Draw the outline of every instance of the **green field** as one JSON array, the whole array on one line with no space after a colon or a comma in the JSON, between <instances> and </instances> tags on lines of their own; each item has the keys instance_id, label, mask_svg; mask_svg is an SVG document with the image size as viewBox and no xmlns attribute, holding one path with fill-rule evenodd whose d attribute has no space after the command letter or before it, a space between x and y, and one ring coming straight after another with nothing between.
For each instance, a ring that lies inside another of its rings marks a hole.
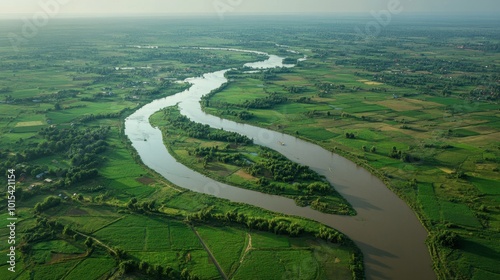
<instances>
[{"instance_id":1,"label":"green field","mask_svg":"<svg viewBox=\"0 0 500 280\"><path fill-rule=\"evenodd\" d=\"M197 230L202 238L217 260L219 264L227 275L232 275L239 265L240 257L243 255L247 245L245 232L243 231L231 228L222 228L202 227Z\"/></svg>"},{"instance_id":2,"label":"green field","mask_svg":"<svg viewBox=\"0 0 500 280\"><path fill-rule=\"evenodd\" d=\"M150 117L153 125L158 127L162 130L165 144L174 157L180 162L187 166L216 180L240 187L267 193L282 195L293 199L301 206L311 205L313 208L322 212L345 215L353 215L354 211L347 201L343 198L315 172L292 162L279 154L263 147L253 144L251 139L245 138L234 140L234 134L211 128L206 130L204 135L200 130L189 128L187 132L185 127L197 125L200 129L204 129L202 125L190 122L181 118L180 112L177 107L163 109ZM328 201L328 206L320 209L311 202L319 198ZM311 190L309 186L320 183L325 185L325 190ZM280 169L273 168L276 164L284 167Z\"/></svg>"},{"instance_id":3,"label":"green field","mask_svg":"<svg viewBox=\"0 0 500 280\"><path fill-rule=\"evenodd\" d=\"M258 208L187 191L170 183L143 165L123 130L124 120L139 107L152 101L187 89L190 84L175 82L206 73L229 68L227 87L203 100L204 111L221 117L272 129L305 139L350 159L379 177L414 210L431 235L428 244L439 279L465 279L486 280L499 278L500 241L499 112L499 43L497 21L453 19L444 18L439 21L399 20L385 27L378 37L362 40L355 33L355 27L366 24L365 18L245 18L220 21L203 18L134 18L53 19L17 50L12 48L9 34L20 31L19 21L2 20L0 42L0 167L7 176L9 169L16 169L16 274L0 273L0 279L88 279L222 279L202 240L229 279L362 279L362 256L350 239L341 244L330 243L315 237L321 225L312 221L271 212ZM224 141L195 140L177 132L170 140L178 141L172 150L190 166L201 171L205 168L221 180L255 189L255 179L237 165L199 159L189 155L190 149L226 145ZM248 73L243 64L262 60L265 56L247 53L197 49L192 46L223 47L257 50L294 59L307 55L308 59L291 68ZM8 200L6 194L0 198L0 269L7 269L6 255L9 251ZM277 221L298 226L303 230L297 238L286 232L278 236L269 229L256 230L251 221ZM341 197L321 198L325 205L348 215L350 207L334 208L345 202ZM250 145L239 151L247 161L259 162L259 148ZM275 189L284 188L284 195L298 195L298 186L285 182L271 181ZM155 46L159 48L140 48L136 46ZM227 218L236 213L242 216Z\"/></svg>"},{"instance_id":4,"label":"green field","mask_svg":"<svg viewBox=\"0 0 500 280\"><path fill-rule=\"evenodd\" d=\"M436 69L424 75L417 68L423 65L429 69L440 63L455 63L450 53L458 57L474 56L475 50L467 49L457 51L445 46L437 46L434 39L406 37L402 35L404 39L385 36L373 40L377 48L347 45L344 41L335 43L333 49L326 51L327 42L314 51L311 58L285 73L264 72L269 76L256 79L255 75L237 71L230 72L231 83L218 93L213 94L204 104L204 111L218 116L276 130L305 139L344 156L363 166L379 177L414 209L431 235L440 230L447 230L464 239L474 236L474 242L490 250L488 254L471 248L466 241L457 245L450 253L447 249L430 245L439 278L487 279L484 265L478 265L478 259L488 263L500 257L500 247L488 240L496 239L499 228L500 213L498 208L500 180L498 173L499 156L498 81L494 82L495 71L481 69L478 63L493 63L498 68L498 53L494 51L482 51L483 56L464 61L470 68L450 66L445 75L463 82L442 83ZM255 96L261 99L270 98L254 94L257 87L269 95L278 95L287 99L265 109L247 106L246 100ZM420 44L420 49L391 48L384 40L404 40ZM491 79L493 88L490 96L481 93L480 89L489 87L490 83L484 80L473 85L462 80L466 75ZM253 116L247 120L238 119L237 114L244 111ZM489 273L500 274L500 270L490 265ZM394 63L390 57L398 57L399 63ZM426 57L425 51L434 53L432 57ZM424 59L414 58L419 52ZM346 137L347 132L354 137Z\"/></svg>"}]
</instances>

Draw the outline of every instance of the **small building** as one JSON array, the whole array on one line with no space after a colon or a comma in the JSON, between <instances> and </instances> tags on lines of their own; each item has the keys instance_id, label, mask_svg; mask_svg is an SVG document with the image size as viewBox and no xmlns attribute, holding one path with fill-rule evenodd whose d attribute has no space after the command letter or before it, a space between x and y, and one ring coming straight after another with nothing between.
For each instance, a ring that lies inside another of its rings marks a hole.
<instances>
[{"instance_id":1,"label":"small building","mask_svg":"<svg viewBox=\"0 0 500 280\"><path fill-rule=\"evenodd\" d=\"M46 183L52 183L53 181L54 180L48 178L44 180Z\"/></svg>"}]
</instances>

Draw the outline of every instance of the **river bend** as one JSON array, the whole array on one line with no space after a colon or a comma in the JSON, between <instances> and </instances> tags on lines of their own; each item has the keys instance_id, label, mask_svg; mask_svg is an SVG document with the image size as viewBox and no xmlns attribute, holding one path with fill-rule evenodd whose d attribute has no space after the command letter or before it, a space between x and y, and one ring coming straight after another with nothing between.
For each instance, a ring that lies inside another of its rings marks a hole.
<instances>
[{"instance_id":1,"label":"river bend","mask_svg":"<svg viewBox=\"0 0 500 280\"><path fill-rule=\"evenodd\" d=\"M125 120L125 133L131 141L145 165L154 170L176 185L193 191L212 195L236 202L246 203L272 211L311 219L340 230L351 238L363 252L367 279L412 279L419 280L436 278L428 250L425 244L427 233L411 209L398 197L387 188L382 181L354 163L313 144L286 134L223 119L204 113L199 105L200 98L228 81L223 75L230 69L205 74L201 77L185 79L193 85L187 90L168 97L156 100L142 107ZM321 213L308 207L299 207L290 199L235 187L215 181L177 162L168 152L163 142L161 131L149 124L149 117L157 111L178 104L182 114L197 122L239 133L254 139L255 143L276 150L294 162L307 166L325 177L336 189L354 207L358 214L353 217ZM289 66L282 64L282 58L275 55L269 55L269 60L244 65L258 69ZM230 51L240 51L232 49L224 49Z\"/></svg>"}]
</instances>

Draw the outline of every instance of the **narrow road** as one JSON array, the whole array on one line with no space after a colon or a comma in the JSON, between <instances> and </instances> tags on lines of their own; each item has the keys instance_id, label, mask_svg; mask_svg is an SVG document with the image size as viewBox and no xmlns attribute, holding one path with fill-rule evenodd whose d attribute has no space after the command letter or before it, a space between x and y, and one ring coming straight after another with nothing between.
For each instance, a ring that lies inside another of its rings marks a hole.
<instances>
[{"instance_id":1,"label":"narrow road","mask_svg":"<svg viewBox=\"0 0 500 280\"><path fill-rule=\"evenodd\" d=\"M199 234L194 227L190 226L193 231L196 235L200 241L202 245L207 252L210 258L213 262L220 274L223 279L228 280L228 278L217 261L212 253Z\"/></svg>"},{"instance_id":2,"label":"narrow road","mask_svg":"<svg viewBox=\"0 0 500 280\"><path fill-rule=\"evenodd\" d=\"M249 232L248 234L247 232L247 235L249 239L248 244L240 260L240 264L242 263L244 259L247 254L252 248L252 237Z\"/></svg>"},{"instance_id":3,"label":"narrow road","mask_svg":"<svg viewBox=\"0 0 500 280\"><path fill-rule=\"evenodd\" d=\"M93 239L94 242L97 243L103 247L107 249L116 255L117 255L116 251L109 246L105 244L99 240L94 237L87 235L77 231L74 232L84 237Z\"/></svg>"},{"instance_id":4,"label":"narrow road","mask_svg":"<svg viewBox=\"0 0 500 280\"><path fill-rule=\"evenodd\" d=\"M250 233L247 233L248 241L248 243L240 258L239 264L238 265L234 271L230 274L231 278L237 273L241 266L246 256L251 249L253 249L252 244L252 238Z\"/></svg>"}]
</instances>

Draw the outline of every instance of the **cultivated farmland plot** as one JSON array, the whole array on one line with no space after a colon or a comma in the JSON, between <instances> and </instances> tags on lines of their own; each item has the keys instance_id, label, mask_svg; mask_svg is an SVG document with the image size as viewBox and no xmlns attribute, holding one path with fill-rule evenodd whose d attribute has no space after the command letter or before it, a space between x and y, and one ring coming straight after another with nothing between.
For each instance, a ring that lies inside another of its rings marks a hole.
<instances>
[{"instance_id":1,"label":"cultivated farmland plot","mask_svg":"<svg viewBox=\"0 0 500 280\"><path fill-rule=\"evenodd\" d=\"M1 19L0 35L0 169L7 177L4 182L16 187L0 197L0 279L364 279L378 279L399 278L384 270L385 264L373 262L372 251L361 252L359 247L371 244L354 243L347 235L312 220L286 215L192 191L173 184L147 166L125 133L125 121L142 106L191 88L184 79L226 69L227 84L201 99L202 111L218 117L273 130L311 142L350 160L375 175L413 211L429 235L424 248L432 256L432 267L438 279L497 279L500 274L500 176L499 51L498 20L451 18L427 21L396 18L375 36L360 38L356 27L367 25L365 18L297 17L225 17L221 20L175 17L66 19L54 18L13 49L10 34L19 34L19 21ZM213 129L183 118L176 106L155 113L149 121L163 131L163 143L179 162L208 177L242 188L293 199L296 205L355 219L359 209L349 203L356 198L341 196L337 189L354 187L329 185L321 176L274 151L252 144L253 139ZM252 70L242 65L267 59L264 54L197 47L223 47L259 51L283 57L295 67ZM10 271L9 255L15 250L15 272ZM153 139L141 134L140 142L147 146ZM293 145L271 140L283 149ZM173 120L179 120L188 126L175 127ZM15 230L8 227L15 217Z\"/></svg>"}]
</instances>

